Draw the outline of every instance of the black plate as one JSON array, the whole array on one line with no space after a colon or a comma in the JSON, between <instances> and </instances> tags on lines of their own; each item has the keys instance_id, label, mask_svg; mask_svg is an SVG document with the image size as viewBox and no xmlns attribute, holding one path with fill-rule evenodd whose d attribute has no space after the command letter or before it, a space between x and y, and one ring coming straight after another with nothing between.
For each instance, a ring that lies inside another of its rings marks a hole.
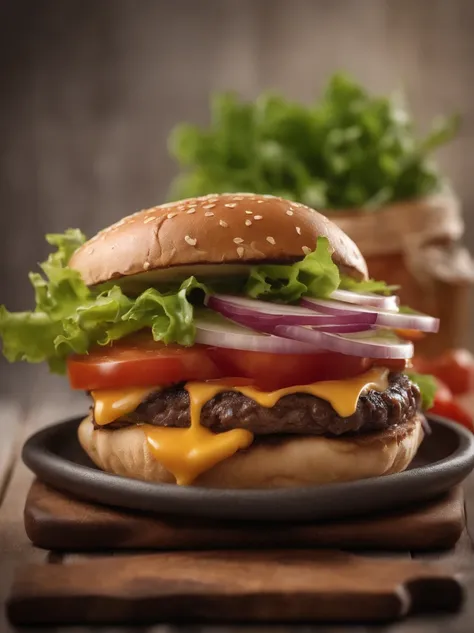
<instances>
[{"instance_id":1,"label":"black plate","mask_svg":"<svg viewBox=\"0 0 474 633\"><path fill-rule=\"evenodd\" d=\"M430 422L432 433L425 438L410 469L402 473L352 482L300 488L268 490L223 490L150 483L105 473L94 466L80 446L76 433L80 418L76 418L47 427L29 438L23 449L23 461L44 482L84 499L109 505L146 511L201 517L247 520L327 520L398 508L408 504L430 499L463 480L474 467L474 436L459 425L438 417L431 417Z\"/></svg>"}]
</instances>

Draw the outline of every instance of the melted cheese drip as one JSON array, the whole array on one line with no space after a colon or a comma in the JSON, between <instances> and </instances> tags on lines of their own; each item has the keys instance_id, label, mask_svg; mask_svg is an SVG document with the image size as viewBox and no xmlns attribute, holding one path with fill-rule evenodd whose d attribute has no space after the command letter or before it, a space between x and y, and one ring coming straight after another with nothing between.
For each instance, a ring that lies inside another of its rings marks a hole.
<instances>
[{"instance_id":1,"label":"melted cheese drip","mask_svg":"<svg viewBox=\"0 0 474 633\"><path fill-rule=\"evenodd\" d=\"M152 392L159 390L159 387L146 387L144 388L129 388L102 390L92 391L91 395L94 401L94 419L98 425L106 425L127 414L135 410L146 396Z\"/></svg>"},{"instance_id":2,"label":"melted cheese drip","mask_svg":"<svg viewBox=\"0 0 474 633\"><path fill-rule=\"evenodd\" d=\"M369 389L384 391L387 387L388 368L375 368L362 375L339 381L327 381L290 387L271 392L264 392L252 387L244 386L231 387L227 384L190 382L185 385L190 397L191 426L183 429L158 427L146 424L142 426L152 453L175 477L178 485L187 485L193 482L196 477L221 461L231 456L240 449L248 447L253 442L253 433L243 429L236 429L217 434L200 425L200 416L203 406L219 393L227 391L236 391L254 400L261 406L273 407L283 396L296 393L307 393L321 398L329 402L341 417L348 417L354 413L361 393Z\"/></svg>"}]
</instances>

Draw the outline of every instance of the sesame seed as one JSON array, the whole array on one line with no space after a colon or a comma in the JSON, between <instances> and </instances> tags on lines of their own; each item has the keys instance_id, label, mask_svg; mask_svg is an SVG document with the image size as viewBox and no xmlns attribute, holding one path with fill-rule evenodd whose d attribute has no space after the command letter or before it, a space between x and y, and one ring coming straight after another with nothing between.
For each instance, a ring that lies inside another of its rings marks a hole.
<instances>
[{"instance_id":1,"label":"sesame seed","mask_svg":"<svg viewBox=\"0 0 474 633\"><path fill-rule=\"evenodd\" d=\"M94 248L93 247L89 247L86 252L88 253L86 254L92 254L94 252Z\"/></svg>"},{"instance_id":2,"label":"sesame seed","mask_svg":"<svg viewBox=\"0 0 474 633\"><path fill-rule=\"evenodd\" d=\"M299 236L300 234L301 236L301 229L298 225L296 228L296 231Z\"/></svg>"},{"instance_id":3,"label":"sesame seed","mask_svg":"<svg viewBox=\"0 0 474 633\"><path fill-rule=\"evenodd\" d=\"M254 218L254 220L259 220L263 219L263 216L259 215L255 215Z\"/></svg>"},{"instance_id":4,"label":"sesame seed","mask_svg":"<svg viewBox=\"0 0 474 633\"><path fill-rule=\"evenodd\" d=\"M248 218L245 222L246 227L247 226L251 226L252 225L252 221L249 219Z\"/></svg>"},{"instance_id":5,"label":"sesame seed","mask_svg":"<svg viewBox=\"0 0 474 633\"><path fill-rule=\"evenodd\" d=\"M302 249L302 250L306 255L310 253L311 253L311 249L307 246L303 246Z\"/></svg>"},{"instance_id":6,"label":"sesame seed","mask_svg":"<svg viewBox=\"0 0 474 633\"><path fill-rule=\"evenodd\" d=\"M244 200L244 196L240 195L238 196L234 196L233 199L235 201L239 201Z\"/></svg>"},{"instance_id":7,"label":"sesame seed","mask_svg":"<svg viewBox=\"0 0 474 633\"><path fill-rule=\"evenodd\" d=\"M233 239L233 242L236 244L240 244L244 242L243 238L237 237Z\"/></svg>"},{"instance_id":8,"label":"sesame seed","mask_svg":"<svg viewBox=\"0 0 474 633\"><path fill-rule=\"evenodd\" d=\"M217 205L214 203L209 204L203 205L203 209L211 209L215 207Z\"/></svg>"},{"instance_id":9,"label":"sesame seed","mask_svg":"<svg viewBox=\"0 0 474 633\"><path fill-rule=\"evenodd\" d=\"M151 262L145 261L143 265L143 267L146 271L150 266L150 263Z\"/></svg>"},{"instance_id":10,"label":"sesame seed","mask_svg":"<svg viewBox=\"0 0 474 633\"><path fill-rule=\"evenodd\" d=\"M148 217L144 220L144 224L146 224L154 220L155 218L153 216L149 216L151 217Z\"/></svg>"},{"instance_id":11,"label":"sesame seed","mask_svg":"<svg viewBox=\"0 0 474 633\"><path fill-rule=\"evenodd\" d=\"M167 218L170 219L171 219L177 215L176 211L171 213L167 214Z\"/></svg>"},{"instance_id":12,"label":"sesame seed","mask_svg":"<svg viewBox=\"0 0 474 633\"><path fill-rule=\"evenodd\" d=\"M246 210L245 213L251 215L254 213L250 210Z\"/></svg>"},{"instance_id":13,"label":"sesame seed","mask_svg":"<svg viewBox=\"0 0 474 633\"><path fill-rule=\"evenodd\" d=\"M186 243L190 245L191 246L195 246L197 242L197 239L193 238L192 238L188 235L186 235L184 239L185 239Z\"/></svg>"},{"instance_id":14,"label":"sesame seed","mask_svg":"<svg viewBox=\"0 0 474 633\"><path fill-rule=\"evenodd\" d=\"M240 259L241 258L242 258L244 254L244 248L240 246L237 249L237 253Z\"/></svg>"},{"instance_id":15,"label":"sesame seed","mask_svg":"<svg viewBox=\"0 0 474 633\"><path fill-rule=\"evenodd\" d=\"M227 203L223 206L230 208L235 208L237 205L237 203Z\"/></svg>"},{"instance_id":16,"label":"sesame seed","mask_svg":"<svg viewBox=\"0 0 474 633\"><path fill-rule=\"evenodd\" d=\"M228 224L223 220L219 220L220 227L221 226L225 228L229 227L228 226Z\"/></svg>"},{"instance_id":17,"label":"sesame seed","mask_svg":"<svg viewBox=\"0 0 474 633\"><path fill-rule=\"evenodd\" d=\"M197 211L196 210L195 208L191 208L187 210L186 213L189 214L193 214Z\"/></svg>"},{"instance_id":18,"label":"sesame seed","mask_svg":"<svg viewBox=\"0 0 474 633\"><path fill-rule=\"evenodd\" d=\"M214 216L214 213L210 211L208 211L203 214L207 217L211 217Z\"/></svg>"},{"instance_id":19,"label":"sesame seed","mask_svg":"<svg viewBox=\"0 0 474 633\"><path fill-rule=\"evenodd\" d=\"M289 209L286 211L287 216L288 215L291 216L293 215L293 211Z\"/></svg>"},{"instance_id":20,"label":"sesame seed","mask_svg":"<svg viewBox=\"0 0 474 633\"><path fill-rule=\"evenodd\" d=\"M256 200L257 204L261 204L265 202L264 200L257 200L257 202Z\"/></svg>"},{"instance_id":21,"label":"sesame seed","mask_svg":"<svg viewBox=\"0 0 474 633\"><path fill-rule=\"evenodd\" d=\"M277 244L276 243L275 240L272 236L267 236L266 239L266 241L273 245Z\"/></svg>"}]
</instances>

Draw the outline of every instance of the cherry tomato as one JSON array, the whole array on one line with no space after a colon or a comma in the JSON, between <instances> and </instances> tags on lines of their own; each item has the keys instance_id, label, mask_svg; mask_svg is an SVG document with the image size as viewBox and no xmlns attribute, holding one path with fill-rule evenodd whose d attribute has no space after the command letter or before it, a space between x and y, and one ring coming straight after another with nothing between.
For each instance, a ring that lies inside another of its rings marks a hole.
<instances>
[{"instance_id":1,"label":"cherry tomato","mask_svg":"<svg viewBox=\"0 0 474 633\"><path fill-rule=\"evenodd\" d=\"M440 402L453 401L453 396L452 392L446 384L434 376L433 378L436 384L436 392L434 401L435 403Z\"/></svg>"},{"instance_id":2,"label":"cherry tomato","mask_svg":"<svg viewBox=\"0 0 474 633\"><path fill-rule=\"evenodd\" d=\"M72 388L86 390L141 386L166 385L189 380L203 380L219 378L223 375L209 355L207 347L198 345L187 348L175 345L165 345L151 340L137 339L132 340L124 340L111 346L91 350L87 355L73 355L67 360L69 380Z\"/></svg>"},{"instance_id":3,"label":"cherry tomato","mask_svg":"<svg viewBox=\"0 0 474 633\"><path fill-rule=\"evenodd\" d=\"M339 379L355 376L370 368L372 361L368 359L328 352L304 355L296 354L278 354L220 348L211 348L210 353L212 358L225 374L247 377L253 379L260 388L267 390L275 390L280 388L324 380Z\"/></svg>"},{"instance_id":4,"label":"cherry tomato","mask_svg":"<svg viewBox=\"0 0 474 633\"><path fill-rule=\"evenodd\" d=\"M451 390L455 394L463 394L474 390L474 355L467 350L461 349L457 349L447 351L437 358L433 359L417 358L415 364L418 370L423 373L429 373L437 377L445 383Z\"/></svg>"},{"instance_id":5,"label":"cherry tomato","mask_svg":"<svg viewBox=\"0 0 474 633\"><path fill-rule=\"evenodd\" d=\"M472 416L456 402L453 400L435 400L433 407L428 411L431 413L442 416L457 422L474 432L474 421Z\"/></svg>"}]
</instances>

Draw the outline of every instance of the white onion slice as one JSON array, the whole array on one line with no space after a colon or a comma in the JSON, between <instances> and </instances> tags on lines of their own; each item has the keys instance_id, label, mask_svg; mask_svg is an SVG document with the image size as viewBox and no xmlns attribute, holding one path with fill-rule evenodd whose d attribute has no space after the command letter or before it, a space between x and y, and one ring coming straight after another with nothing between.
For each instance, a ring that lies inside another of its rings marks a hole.
<instances>
[{"instance_id":1,"label":"white onion slice","mask_svg":"<svg viewBox=\"0 0 474 633\"><path fill-rule=\"evenodd\" d=\"M336 290L331 294L330 298L334 300L341 301L345 303L354 304L362 306L369 306L388 311L398 312L399 300L398 296L394 295L386 296L378 295L374 293L359 293L346 290Z\"/></svg>"},{"instance_id":2,"label":"white onion slice","mask_svg":"<svg viewBox=\"0 0 474 633\"><path fill-rule=\"evenodd\" d=\"M316 354L319 350L312 345L289 338L285 338L249 329L216 315L216 318L195 318L196 336L196 343L232 349L266 352L278 354Z\"/></svg>"},{"instance_id":3,"label":"white onion slice","mask_svg":"<svg viewBox=\"0 0 474 633\"><path fill-rule=\"evenodd\" d=\"M389 359L405 359L412 358L414 349L412 343L398 340L394 337L388 337L379 331L373 331L355 334L333 334L303 326L281 325L275 327L274 332L277 336L287 337L316 346L323 350L337 352L352 356Z\"/></svg>"},{"instance_id":4,"label":"white onion slice","mask_svg":"<svg viewBox=\"0 0 474 633\"><path fill-rule=\"evenodd\" d=\"M421 313L409 314L403 314L386 311L367 306L351 305L349 311L347 304L340 301L318 299L303 297L301 301L301 305L319 312L325 312L334 316L341 313L347 315L350 310L354 316L359 313L376 315L376 325L388 327L396 329L409 329L427 332L437 332L439 328L439 319Z\"/></svg>"}]
</instances>

